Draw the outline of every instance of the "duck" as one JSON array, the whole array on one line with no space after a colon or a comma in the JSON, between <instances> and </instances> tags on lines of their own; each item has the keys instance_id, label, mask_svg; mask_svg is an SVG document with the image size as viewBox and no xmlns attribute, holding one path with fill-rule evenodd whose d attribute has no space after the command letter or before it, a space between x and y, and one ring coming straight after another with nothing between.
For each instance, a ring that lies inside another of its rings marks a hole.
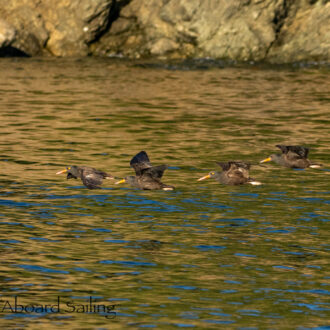
<instances>
[{"instance_id":1,"label":"duck","mask_svg":"<svg viewBox=\"0 0 330 330\"><path fill-rule=\"evenodd\" d=\"M135 170L135 176L128 176L123 179L119 181L115 182L115 184L127 183L131 186L138 189L143 190L172 190L176 189L173 186L162 183L160 180L162 177L164 172L168 167L167 165L163 165L153 166L150 162L148 155L145 151L141 151L133 157L130 162L130 166Z\"/></svg>"},{"instance_id":2,"label":"duck","mask_svg":"<svg viewBox=\"0 0 330 330\"><path fill-rule=\"evenodd\" d=\"M200 181L210 178L212 178L222 184L229 185L239 185L246 184L257 185L261 185L261 182L257 181L249 177L249 171L251 164L245 162L239 161L229 161L227 162L215 162L222 168L222 172L212 171L208 174L198 179Z\"/></svg>"},{"instance_id":3,"label":"duck","mask_svg":"<svg viewBox=\"0 0 330 330\"><path fill-rule=\"evenodd\" d=\"M85 166L77 166L73 165L75 166L69 166L67 167L63 170L57 172L56 175L67 173L67 179L71 179L72 178L76 179L80 178L85 186L89 189L95 189L102 188L100 187L103 181L103 179L115 179L115 177L103 171L98 170L94 168Z\"/></svg>"},{"instance_id":4,"label":"duck","mask_svg":"<svg viewBox=\"0 0 330 330\"><path fill-rule=\"evenodd\" d=\"M290 168L302 169L307 168L319 168L323 165L320 164L312 163L308 158L309 149L305 147L301 146L296 146L276 145L282 152L282 154L272 154L267 158L260 161L261 164L266 162L273 161L279 165Z\"/></svg>"}]
</instances>

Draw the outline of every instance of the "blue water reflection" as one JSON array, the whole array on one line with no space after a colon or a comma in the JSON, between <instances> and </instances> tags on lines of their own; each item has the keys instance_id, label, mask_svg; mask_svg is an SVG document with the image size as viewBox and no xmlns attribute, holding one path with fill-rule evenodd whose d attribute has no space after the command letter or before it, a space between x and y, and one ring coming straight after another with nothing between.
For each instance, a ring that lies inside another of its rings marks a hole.
<instances>
[{"instance_id":1,"label":"blue water reflection","mask_svg":"<svg viewBox=\"0 0 330 330\"><path fill-rule=\"evenodd\" d=\"M328 127L329 107L329 73L327 68L264 67L239 65L231 68L209 63L202 69L203 60L191 67L188 63L141 65L114 59L2 59L0 83L1 170L0 177L0 239L1 259L0 324L5 328L49 328L124 329L129 328L264 329L327 329L329 306L329 179ZM176 187L174 191L139 191L127 185L115 185L113 180L104 180L101 190L89 190L78 180L70 180L54 174L68 164L87 165L106 171L120 178L134 174L129 162L132 156L141 150L146 150L153 164L169 164L161 181ZM303 144L309 147L311 159L324 164L323 169L291 170L272 163L259 167L259 161L274 152L278 144ZM240 160L252 163L250 174L263 185L225 186L211 179L199 182L198 178L214 170L220 170L216 161ZM72 301L82 312L43 313L1 312L4 302L13 305L16 296L20 304L53 304L59 296L64 303ZM117 317L108 320L104 311L89 313L91 296L94 303L113 306Z\"/></svg>"}]
</instances>

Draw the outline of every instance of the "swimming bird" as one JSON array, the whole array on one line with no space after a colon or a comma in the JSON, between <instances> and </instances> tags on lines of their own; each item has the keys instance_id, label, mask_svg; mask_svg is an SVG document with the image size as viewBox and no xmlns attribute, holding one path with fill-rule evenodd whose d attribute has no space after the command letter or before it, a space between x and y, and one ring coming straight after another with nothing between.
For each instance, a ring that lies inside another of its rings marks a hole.
<instances>
[{"instance_id":1,"label":"swimming bird","mask_svg":"<svg viewBox=\"0 0 330 330\"><path fill-rule=\"evenodd\" d=\"M67 168L56 173L57 175L60 174L67 173L67 179L75 178L74 179L80 178L85 186L89 189L95 189L99 188L102 183L103 179L114 179L116 178L107 173L90 167L84 166L68 166Z\"/></svg>"},{"instance_id":2,"label":"swimming bird","mask_svg":"<svg viewBox=\"0 0 330 330\"><path fill-rule=\"evenodd\" d=\"M205 179L212 178L223 184L230 185L250 184L255 185L259 185L262 183L249 177L249 170L251 165L247 163L239 161L231 161L227 162L216 162L223 170L222 172L213 171L209 172L209 174L198 179L199 182Z\"/></svg>"},{"instance_id":3,"label":"swimming bird","mask_svg":"<svg viewBox=\"0 0 330 330\"><path fill-rule=\"evenodd\" d=\"M307 157L309 152L308 148L300 146L294 146L276 145L282 152L282 154L273 154L269 156L269 157L259 162L262 163L273 161L282 166L292 168L299 168L301 169L310 167L313 168L318 168L322 166L321 164L316 164L311 162Z\"/></svg>"},{"instance_id":4,"label":"swimming bird","mask_svg":"<svg viewBox=\"0 0 330 330\"><path fill-rule=\"evenodd\" d=\"M136 176L128 176L114 184L118 184L127 182L129 184L133 187L143 190L174 190L174 187L163 183L160 180L168 166L166 165L152 166L152 165L146 152L145 151L141 151L130 160L130 166L135 170Z\"/></svg>"}]
</instances>

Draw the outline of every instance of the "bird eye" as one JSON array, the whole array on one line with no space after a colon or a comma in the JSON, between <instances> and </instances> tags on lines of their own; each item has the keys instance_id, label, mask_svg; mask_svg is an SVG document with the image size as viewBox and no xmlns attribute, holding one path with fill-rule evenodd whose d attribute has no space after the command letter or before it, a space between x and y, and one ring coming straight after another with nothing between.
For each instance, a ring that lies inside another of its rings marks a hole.
<instances>
[{"instance_id":1,"label":"bird eye","mask_svg":"<svg viewBox=\"0 0 330 330\"><path fill-rule=\"evenodd\" d=\"M212 172L211 171L211 175L214 175L216 173Z\"/></svg>"}]
</instances>

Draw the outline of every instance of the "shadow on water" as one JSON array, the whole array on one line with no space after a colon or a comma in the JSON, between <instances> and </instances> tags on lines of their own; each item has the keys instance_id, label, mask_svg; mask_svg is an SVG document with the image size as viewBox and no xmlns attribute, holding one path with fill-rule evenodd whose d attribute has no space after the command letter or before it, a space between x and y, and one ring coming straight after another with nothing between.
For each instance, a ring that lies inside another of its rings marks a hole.
<instances>
[{"instance_id":1,"label":"shadow on water","mask_svg":"<svg viewBox=\"0 0 330 330\"><path fill-rule=\"evenodd\" d=\"M0 183L0 237L1 263L0 324L8 328L46 327L105 328L117 329L146 327L167 329L189 327L213 329L221 327L243 329L271 328L322 329L327 327L329 267L328 225L329 221L329 124L329 68L309 65L302 67L229 66L221 62L204 61L177 63L130 63L116 60L88 59L2 59L0 85L1 166ZM173 191L138 191L126 185L118 186L108 179L99 190L87 190L79 180L69 180L54 174L66 165L88 165L121 177L134 174L128 162L139 150L146 150L153 164L169 164L162 181L177 188ZM310 147L310 158L325 165L321 170L290 170L271 163L264 167L252 166L250 175L262 182L261 186L224 186L213 180L197 181L200 177L217 168L216 161L241 160L255 164L276 151L275 144L303 144ZM15 312L8 307L15 305L15 296L18 305L31 307ZM32 311L31 303L40 307Z\"/></svg>"}]
</instances>

